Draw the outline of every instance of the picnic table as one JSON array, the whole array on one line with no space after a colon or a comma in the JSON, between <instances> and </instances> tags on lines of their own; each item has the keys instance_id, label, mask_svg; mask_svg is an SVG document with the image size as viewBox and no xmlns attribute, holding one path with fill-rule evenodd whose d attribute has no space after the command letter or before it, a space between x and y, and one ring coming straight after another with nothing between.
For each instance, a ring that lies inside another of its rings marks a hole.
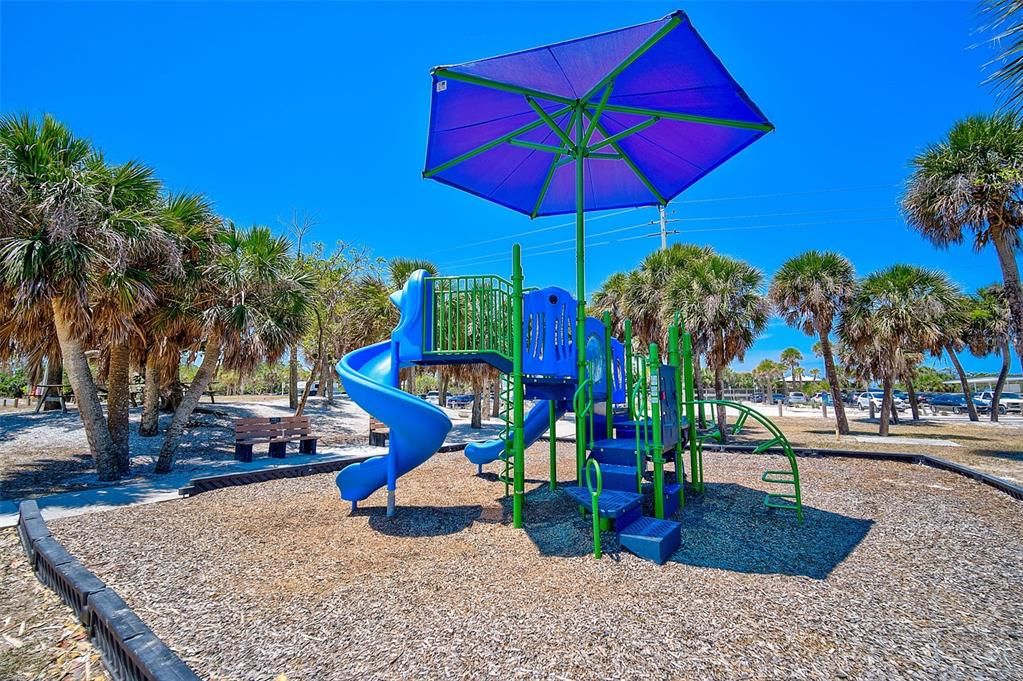
<instances>
[{"instance_id":1,"label":"picnic table","mask_svg":"<svg viewBox=\"0 0 1023 681\"><path fill-rule=\"evenodd\" d=\"M36 408L34 413L39 413L44 403L49 402L56 402L60 404L63 414L68 412L66 405L65 394L65 388L71 388L62 384L39 384L35 386L33 393L37 398Z\"/></svg>"}]
</instances>

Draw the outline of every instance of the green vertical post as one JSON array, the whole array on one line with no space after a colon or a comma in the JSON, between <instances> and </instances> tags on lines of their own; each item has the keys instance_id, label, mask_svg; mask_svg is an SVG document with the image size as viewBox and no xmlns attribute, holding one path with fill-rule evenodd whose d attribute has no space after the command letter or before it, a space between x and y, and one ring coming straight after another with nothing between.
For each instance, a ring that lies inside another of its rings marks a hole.
<instances>
[{"instance_id":1,"label":"green vertical post","mask_svg":"<svg viewBox=\"0 0 1023 681\"><path fill-rule=\"evenodd\" d=\"M661 425L660 388L660 377L659 372L660 362L657 345L651 342L649 350L649 367L650 375L648 384L649 390L652 437L652 453L654 469L653 474L654 512L656 518L664 519L664 466Z\"/></svg>"},{"instance_id":2,"label":"green vertical post","mask_svg":"<svg viewBox=\"0 0 1023 681\"><path fill-rule=\"evenodd\" d=\"M669 364L675 369L674 374L676 405L676 418L680 420L684 413L684 405L682 371L678 321L676 316L676 322L669 327ZM680 447L677 441L674 448L675 458L676 482L680 485L679 494L680 505L684 505L685 501L684 494L684 472L681 464ZM681 436L681 429L679 435Z\"/></svg>"},{"instance_id":3,"label":"green vertical post","mask_svg":"<svg viewBox=\"0 0 1023 681\"><path fill-rule=\"evenodd\" d=\"M522 528L522 509L524 492L524 407L522 361L523 275L521 265L521 251L519 243L513 246L512 301L512 337L513 429L514 480L513 489L513 527Z\"/></svg>"},{"instance_id":4,"label":"green vertical post","mask_svg":"<svg viewBox=\"0 0 1023 681\"><path fill-rule=\"evenodd\" d=\"M612 343L611 315L609 311L604 311L602 317L605 334L605 366L606 388L605 413L606 429L606 438L610 440L613 436L613 395L614 373Z\"/></svg>"},{"instance_id":5,"label":"green vertical post","mask_svg":"<svg viewBox=\"0 0 1023 681\"><path fill-rule=\"evenodd\" d=\"M585 298L585 234L584 217L585 205L584 182L584 149L582 143L585 102L577 103L575 159L576 173L576 275L577 318L576 331L574 340L577 354L577 386L582 386L586 379L585 332L586 309ZM577 411L575 415L576 437L576 459L577 481L581 481L586 453L586 423L585 414Z\"/></svg>"},{"instance_id":6,"label":"green vertical post","mask_svg":"<svg viewBox=\"0 0 1023 681\"><path fill-rule=\"evenodd\" d=\"M550 399L549 404L549 472L550 476L549 489L553 491L557 488L557 464L556 427L557 419L555 401Z\"/></svg>"},{"instance_id":7,"label":"green vertical post","mask_svg":"<svg viewBox=\"0 0 1023 681\"><path fill-rule=\"evenodd\" d=\"M631 320L627 319L624 322L624 344L625 366L626 390L626 396L631 395L633 383L633 368L632 363L633 357L632 344L633 336ZM628 416L629 420L637 419L632 398L628 400Z\"/></svg>"},{"instance_id":8,"label":"green vertical post","mask_svg":"<svg viewBox=\"0 0 1023 681\"><path fill-rule=\"evenodd\" d=\"M690 455L690 472L692 488L697 492L702 492L702 468L699 458L696 428L694 387L693 383L694 377L691 334L685 332L682 339L682 362L684 377L686 412L688 427L688 436Z\"/></svg>"}]
</instances>

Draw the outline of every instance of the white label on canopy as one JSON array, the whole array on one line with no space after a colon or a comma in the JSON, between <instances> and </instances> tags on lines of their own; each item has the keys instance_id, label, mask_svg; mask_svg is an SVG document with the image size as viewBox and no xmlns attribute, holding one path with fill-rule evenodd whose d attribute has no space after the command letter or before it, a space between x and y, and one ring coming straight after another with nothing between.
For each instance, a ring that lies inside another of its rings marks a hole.
<instances>
[{"instance_id":1,"label":"white label on canopy","mask_svg":"<svg viewBox=\"0 0 1023 681\"><path fill-rule=\"evenodd\" d=\"M436 92L441 92L446 91L447 87L447 80L439 80L436 84Z\"/></svg>"}]
</instances>

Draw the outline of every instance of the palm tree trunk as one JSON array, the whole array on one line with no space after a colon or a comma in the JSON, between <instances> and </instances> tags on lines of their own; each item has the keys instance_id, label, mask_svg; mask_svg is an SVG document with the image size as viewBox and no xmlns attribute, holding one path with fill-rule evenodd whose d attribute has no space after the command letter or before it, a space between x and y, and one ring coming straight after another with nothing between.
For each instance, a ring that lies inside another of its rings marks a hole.
<instances>
[{"instance_id":1,"label":"palm tree trunk","mask_svg":"<svg viewBox=\"0 0 1023 681\"><path fill-rule=\"evenodd\" d=\"M52 385L62 385L63 381L63 365L59 354L55 357L48 357L46 362L45 383ZM60 403L47 401L42 407L42 411L51 411L62 408Z\"/></svg>"},{"instance_id":2,"label":"palm tree trunk","mask_svg":"<svg viewBox=\"0 0 1023 681\"><path fill-rule=\"evenodd\" d=\"M879 417L879 436L889 436L889 428L890 416L893 406L893 381L890 376L886 376L883 380L883 397Z\"/></svg>"},{"instance_id":3,"label":"palm tree trunk","mask_svg":"<svg viewBox=\"0 0 1023 681\"><path fill-rule=\"evenodd\" d=\"M500 416L501 403L500 386L500 377L498 376L491 381L491 385L493 393L492 407L491 412L491 417L496 418Z\"/></svg>"},{"instance_id":4,"label":"palm tree trunk","mask_svg":"<svg viewBox=\"0 0 1023 681\"><path fill-rule=\"evenodd\" d=\"M203 355L203 360L189 387L175 411L165 436L155 469L156 473L167 473L171 471L177 446L188 420L208 387L215 378L220 358L222 341L220 333L215 330L207 340Z\"/></svg>"},{"instance_id":5,"label":"palm tree trunk","mask_svg":"<svg viewBox=\"0 0 1023 681\"><path fill-rule=\"evenodd\" d=\"M151 351L147 354L145 368L145 379L143 399L143 407L138 434L143 437L151 437L158 434L159 411L159 401L161 389L161 373L156 352Z\"/></svg>"},{"instance_id":6,"label":"palm tree trunk","mask_svg":"<svg viewBox=\"0 0 1023 681\"><path fill-rule=\"evenodd\" d=\"M1006 341L1001 350L1001 356L1002 362L1000 372L993 392L993 396L991 402L991 410L990 419L993 423L998 421L998 409L1002 392L1010 369L1010 350L1008 341Z\"/></svg>"},{"instance_id":7,"label":"palm tree trunk","mask_svg":"<svg viewBox=\"0 0 1023 681\"><path fill-rule=\"evenodd\" d=\"M919 420L919 407L917 395L912 380L906 380L907 387L907 391L911 408L912 418L914 422Z\"/></svg>"},{"instance_id":8,"label":"palm tree trunk","mask_svg":"<svg viewBox=\"0 0 1023 681\"><path fill-rule=\"evenodd\" d=\"M110 356L108 374L107 427L114 447L118 476L123 477L128 476L130 465L129 442L129 426L130 386L129 382L130 354L127 341L112 343L109 350Z\"/></svg>"},{"instance_id":9,"label":"palm tree trunk","mask_svg":"<svg viewBox=\"0 0 1023 681\"><path fill-rule=\"evenodd\" d=\"M1013 245L1007 242L1003 236L994 236L993 241L1003 276L1003 288L1010 312L1010 319L1012 330L1011 335L1014 339L1014 344L1018 359L1023 369L1023 286L1021 282Z\"/></svg>"},{"instance_id":10,"label":"palm tree trunk","mask_svg":"<svg viewBox=\"0 0 1023 681\"><path fill-rule=\"evenodd\" d=\"M441 367L441 373L438 392L438 405L442 407L447 407L447 402L448 390L450 379L449 371L446 367Z\"/></svg>"},{"instance_id":11,"label":"palm tree trunk","mask_svg":"<svg viewBox=\"0 0 1023 681\"><path fill-rule=\"evenodd\" d=\"M95 381L90 370L84 349L78 339L72 335L70 321L65 313L63 303L60 298L54 298L51 305L54 313L54 324L65 369L68 373L69 381L74 392L90 448L100 480L108 481L117 479L118 473L113 444L107 429Z\"/></svg>"},{"instance_id":12,"label":"palm tree trunk","mask_svg":"<svg viewBox=\"0 0 1023 681\"><path fill-rule=\"evenodd\" d=\"M951 344L946 344L945 348L957 372L962 389L966 398L966 403L970 421L976 422L979 421L976 408L969 385L966 373L962 366L954 349Z\"/></svg>"},{"instance_id":13,"label":"palm tree trunk","mask_svg":"<svg viewBox=\"0 0 1023 681\"><path fill-rule=\"evenodd\" d=\"M721 443L727 443L727 420L726 409L724 405L716 405L718 430L720 434ZM717 400L724 400L724 383L723 381L724 367L715 367L714 374L714 380L715 396Z\"/></svg>"},{"instance_id":14,"label":"palm tree trunk","mask_svg":"<svg viewBox=\"0 0 1023 681\"><path fill-rule=\"evenodd\" d=\"M474 380L472 384L473 396L473 400L471 414L471 422L470 427L474 429L478 429L482 427L482 400L483 382Z\"/></svg>"},{"instance_id":15,"label":"palm tree trunk","mask_svg":"<svg viewBox=\"0 0 1023 681\"><path fill-rule=\"evenodd\" d=\"M290 349L289 362L289 376L288 383L289 409L296 409L298 405L297 387L299 370L298 367L298 349L297 345L292 345Z\"/></svg>"},{"instance_id":16,"label":"palm tree trunk","mask_svg":"<svg viewBox=\"0 0 1023 681\"><path fill-rule=\"evenodd\" d=\"M825 369L826 378L829 383L838 432L842 435L848 435L850 431L840 387L831 344L828 331L823 329L819 334L821 348Z\"/></svg>"},{"instance_id":17,"label":"palm tree trunk","mask_svg":"<svg viewBox=\"0 0 1023 681\"><path fill-rule=\"evenodd\" d=\"M314 379L318 372L319 368L319 362L317 361L312 368L308 379L305 385L302 396L296 409L295 416L301 416L303 412L310 394Z\"/></svg>"},{"instance_id":18,"label":"palm tree trunk","mask_svg":"<svg viewBox=\"0 0 1023 681\"><path fill-rule=\"evenodd\" d=\"M694 354L694 380L696 392L696 398L699 402L705 399L704 395L702 374L701 363L699 358L699 354ZM698 412L698 427L702 429L706 427L704 405L699 405Z\"/></svg>"}]
</instances>

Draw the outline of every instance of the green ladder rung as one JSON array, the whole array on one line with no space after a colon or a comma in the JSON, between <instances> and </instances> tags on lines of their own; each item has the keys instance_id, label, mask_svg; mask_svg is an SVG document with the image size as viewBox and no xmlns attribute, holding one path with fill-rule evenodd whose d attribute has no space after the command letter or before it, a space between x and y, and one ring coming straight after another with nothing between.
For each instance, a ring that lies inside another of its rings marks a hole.
<instances>
[{"instance_id":1,"label":"green ladder rung","mask_svg":"<svg viewBox=\"0 0 1023 681\"><path fill-rule=\"evenodd\" d=\"M795 476L792 471L772 470L768 470L763 474L761 479L763 482L775 484L795 484Z\"/></svg>"},{"instance_id":2,"label":"green ladder rung","mask_svg":"<svg viewBox=\"0 0 1023 681\"><path fill-rule=\"evenodd\" d=\"M753 450L753 454L757 454L762 453L768 449L775 446L781 445L782 441L777 437L770 440L766 441L762 443Z\"/></svg>"}]
</instances>

